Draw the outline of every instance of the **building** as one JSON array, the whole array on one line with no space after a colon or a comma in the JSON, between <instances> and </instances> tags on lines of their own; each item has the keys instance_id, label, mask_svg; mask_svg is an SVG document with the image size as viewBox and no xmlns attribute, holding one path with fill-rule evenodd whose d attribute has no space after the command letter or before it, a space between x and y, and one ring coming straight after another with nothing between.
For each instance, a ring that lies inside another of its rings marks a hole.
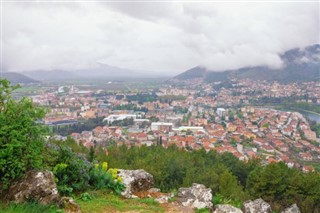
<instances>
[{"instance_id":1,"label":"building","mask_svg":"<svg viewBox=\"0 0 320 213\"><path fill-rule=\"evenodd\" d=\"M220 118L224 116L225 116L226 112L227 111L223 108L217 108L216 112L217 114Z\"/></svg>"},{"instance_id":2,"label":"building","mask_svg":"<svg viewBox=\"0 0 320 213\"><path fill-rule=\"evenodd\" d=\"M168 131L168 132L172 130L173 124L173 123L156 122L152 122L151 125L151 130L154 131Z\"/></svg>"},{"instance_id":3,"label":"building","mask_svg":"<svg viewBox=\"0 0 320 213\"><path fill-rule=\"evenodd\" d=\"M103 120L106 121L110 124L115 121L119 121L132 118L135 119L136 119L136 115L132 114L123 114L115 115L117 114L114 114L110 115L106 118Z\"/></svg>"}]
</instances>

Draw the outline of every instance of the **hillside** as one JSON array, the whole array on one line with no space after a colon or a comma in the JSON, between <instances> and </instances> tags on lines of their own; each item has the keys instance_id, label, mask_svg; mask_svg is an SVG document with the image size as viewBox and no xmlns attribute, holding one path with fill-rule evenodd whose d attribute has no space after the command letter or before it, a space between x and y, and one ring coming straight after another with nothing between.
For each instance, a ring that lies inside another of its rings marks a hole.
<instances>
[{"instance_id":1,"label":"hillside","mask_svg":"<svg viewBox=\"0 0 320 213\"><path fill-rule=\"evenodd\" d=\"M25 84L34 83L38 83L40 82L29 77L19 73L13 72L6 72L4 73L3 73L2 77L9 80L12 84L16 84L20 83Z\"/></svg>"},{"instance_id":2,"label":"hillside","mask_svg":"<svg viewBox=\"0 0 320 213\"><path fill-rule=\"evenodd\" d=\"M303 49L296 48L288 51L280 55L280 57L284 63L283 68L279 69L274 69L264 66L245 67L234 70L227 70L220 72L216 72L213 70L209 70L203 67L198 66L184 72L180 74L172 79L179 80L188 80L198 78L202 78L205 82L223 81L233 79L244 79L261 80L286 82L301 81L311 81L320 79L320 44L314 44L316 45L309 46Z\"/></svg>"},{"instance_id":3,"label":"hillside","mask_svg":"<svg viewBox=\"0 0 320 213\"><path fill-rule=\"evenodd\" d=\"M77 79L79 76L71 72L62 70L56 70L48 71L40 70L37 70L33 71L29 71L23 72L23 74L31 78L35 79L39 81L61 81L66 80Z\"/></svg>"}]
</instances>

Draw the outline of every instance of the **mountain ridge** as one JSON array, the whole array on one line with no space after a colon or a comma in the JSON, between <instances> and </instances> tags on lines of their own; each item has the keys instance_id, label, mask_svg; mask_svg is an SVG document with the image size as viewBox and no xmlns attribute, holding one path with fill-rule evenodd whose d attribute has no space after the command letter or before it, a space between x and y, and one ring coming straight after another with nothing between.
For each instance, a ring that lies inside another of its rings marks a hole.
<instances>
[{"instance_id":1,"label":"mountain ridge","mask_svg":"<svg viewBox=\"0 0 320 213\"><path fill-rule=\"evenodd\" d=\"M199 78L206 82L222 81L234 79L234 78L241 79L245 79L275 81L287 82L298 81L305 81L320 80L320 44L316 44L302 48L295 48L287 51L279 55L285 65L281 68L277 69L270 68L266 66L261 66L243 67L238 69L232 70L225 70L220 72L216 72L208 69L202 66L197 66L190 69L174 77L172 80L191 80L197 78Z\"/></svg>"},{"instance_id":2,"label":"mountain ridge","mask_svg":"<svg viewBox=\"0 0 320 213\"><path fill-rule=\"evenodd\" d=\"M13 84L22 84L37 83L41 83L38 80L31 78L30 77L20 73L14 72L5 72L3 73L2 74L2 78L7 79Z\"/></svg>"}]
</instances>

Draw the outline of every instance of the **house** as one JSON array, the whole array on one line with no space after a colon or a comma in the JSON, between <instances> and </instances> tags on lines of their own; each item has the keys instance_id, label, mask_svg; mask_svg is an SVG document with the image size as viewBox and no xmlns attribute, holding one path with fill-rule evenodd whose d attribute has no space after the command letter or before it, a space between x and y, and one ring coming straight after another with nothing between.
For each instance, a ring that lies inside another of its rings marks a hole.
<instances>
[{"instance_id":1,"label":"house","mask_svg":"<svg viewBox=\"0 0 320 213\"><path fill-rule=\"evenodd\" d=\"M316 170L311 166L304 165L302 168L302 171L306 173L313 172Z\"/></svg>"},{"instance_id":2,"label":"house","mask_svg":"<svg viewBox=\"0 0 320 213\"><path fill-rule=\"evenodd\" d=\"M312 155L309 153L299 153L300 158L306 161L312 161L313 159Z\"/></svg>"},{"instance_id":3,"label":"house","mask_svg":"<svg viewBox=\"0 0 320 213\"><path fill-rule=\"evenodd\" d=\"M316 140L316 133L314 131L308 130L303 130L304 135L307 139L312 140Z\"/></svg>"},{"instance_id":4,"label":"house","mask_svg":"<svg viewBox=\"0 0 320 213\"><path fill-rule=\"evenodd\" d=\"M267 152L272 153L274 152L274 148L272 146L268 145L263 145L262 144L261 149Z\"/></svg>"}]
</instances>

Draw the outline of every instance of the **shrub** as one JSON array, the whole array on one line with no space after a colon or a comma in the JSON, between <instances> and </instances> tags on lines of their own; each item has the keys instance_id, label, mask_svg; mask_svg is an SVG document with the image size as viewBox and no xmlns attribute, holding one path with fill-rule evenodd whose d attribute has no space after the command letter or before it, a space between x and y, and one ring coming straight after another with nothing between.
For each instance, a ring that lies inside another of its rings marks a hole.
<instances>
[{"instance_id":1,"label":"shrub","mask_svg":"<svg viewBox=\"0 0 320 213\"><path fill-rule=\"evenodd\" d=\"M223 204L228 204L238 208L241 208L242 206L242 202L238 200L234 200L229 198L227 198L222 195L218 193L214 195L212 201L214 205Z\"/></svg>"},{"instance_id":2,"label":"shrub","mask_svg":"<svg viewBox=\"0 0 320 213\"><path fill-rule=\"evenodd\" d=\"M44 139L45 129L39 121L44 117L45 111L41 108L34 106L31 99L27 98L23 98L18 101L14 100L11 96L12 91L19 87L15 86L12 86L9 81L0 78L0 125L1 123L0 132L0 180L3 189L7 189L13 180L21 177L24 173L26 171L30 169L37 169L42 168L42 155L41 155L44 145Z\"/></svg>"},{"instance_id":3,"label":"shrub","mask_svg":"<svg viewBox=\"0 0 320 213\"><path fill-rule=\"evenodd\" d=\"M92 197L89 193L83 193L80 195L80 199L83 201L89 201L93 199L93 195Z\"/></svg>"},{"instance_id":4,"label":"shrub","mask_svg":"<svg viewBox=\"0 0 320 213\"><path fill-rule=\"evenodd\" d=\"M93 165L84 158L82 158L74 153L71 149L60 145L60 149L58 153L57 163L53 169L53 172L55 175L56 180L59 192L63 195L69 195L75 191L82 191L86 190L90 188L90 183L89 185L90 178L89 174L91 169L93 168Z\"/></svg>"},{"instance_id":5,"label":"shrub","mask_svg":"<svg viewBox=\"0 0 320 213\"><path fill-rule=\"evenodd\" d=\"M90 185L96 189L109 189L114 191L117 193L121 193L125 188L123 184L121 182L121 178L117 177L117 169L109 169L109 171L107 171L107 167L108 163L104 162L100 165L96 164L95 166L90 172Z\"/></svg>"}]
</instances>

